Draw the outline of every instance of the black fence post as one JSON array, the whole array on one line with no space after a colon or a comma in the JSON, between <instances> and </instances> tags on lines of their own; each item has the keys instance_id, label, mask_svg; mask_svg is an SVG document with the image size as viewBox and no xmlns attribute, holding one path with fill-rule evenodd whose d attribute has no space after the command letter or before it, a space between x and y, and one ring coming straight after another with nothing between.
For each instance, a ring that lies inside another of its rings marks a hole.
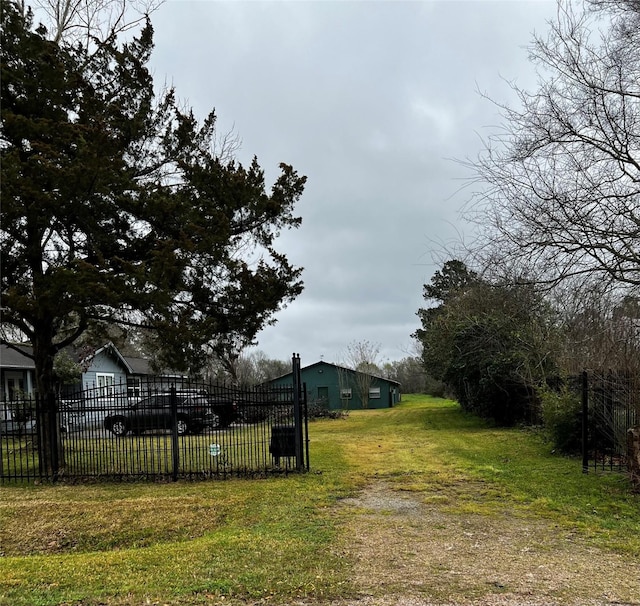
<instances>
[{"instance_id":1,"label":"black fence post","mask_svg":"<svg viewBox=\"0 0 640 606\"><path fill-rule=\"evenodd\" d=\"M58 478L60 467L60 429L57 398L53 392L48 395L48 405L47 407L49 411L48 417L49 423L49 430L51 437L51 453L52 475L52 481L56 481Z\"/></svg>"},{"instance_id":2,"label":"black fence post","mask_svg":"<svg viewBox=\"0 0 640 606\"><path fill-rule=\"evenodd\" d=\"M178 427L177 418L177 393L175 384L172 384L170 390L171 426L172 459L172 479L175 483L178 479L179 459Z\"/></svg>"},{"instance_id":3,"label":"black fence post","mask_svg":"<svg viewBox=\"0 0 640 606\"><path fill-rule=\"evenodd\" d=\"M307 392L306 383L302 383L304 412L303 418L304 420L304 441L305 447L306 467L306 471L309 471L310 467L309 446L308 419L308 413Z\"/></svg>"},{"instance_id":4,"label":"black fence post","mask_svg":"<svg viewBox=\"0 0 640 606\"><path fill-rule=\"evenodd\" d=\"M35 402L36 426L36 434L38 457L38 474L41 481L46 478L47 457L48 457L46 448L45 429L46 418L45 411L46 405L42 397L39 393L36 393Z\"/></svg>"},{"instance_id":5,"label":"black fence post","mask_svg":"<svg viewBox=\"0 0 640 606\"><path fill-rule=\"evenodd\" d=\"M300 396L301 381L300 370L300 358L299 354L293 354L292 360L293 378L293 394L294 414L295 436L295 447L296 467L297 471L302 471L304 466L302 443L302 420Z\"/></svg>"},{"instance_id":6,"label":"black fence post","mask_svg":"<svg viewBox=\"0 0 640 606\"><path fill-rule=\"evenodd\" d=\"M588 380L588 375L587 371L583 371L582 376L582 426L582 472L586 475L588 472L589 459L588 440L588 423L589 421L588 398L589 385Z\"/></svg>"}]
</instances>

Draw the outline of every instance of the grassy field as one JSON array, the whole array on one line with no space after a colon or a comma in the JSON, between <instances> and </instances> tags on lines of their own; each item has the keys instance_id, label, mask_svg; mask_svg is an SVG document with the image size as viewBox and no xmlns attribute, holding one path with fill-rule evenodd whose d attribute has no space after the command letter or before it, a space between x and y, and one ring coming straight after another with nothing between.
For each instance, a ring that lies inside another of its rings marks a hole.
<instances>
[{"instance_id":1,"label":"grassy field","mask_svg":"<svg viewBox=\"0 0 640 606\"><path fill-rule=\"evenodd\" d=\"M0 605L100 605L233 603L238 601L284 603L297 599L325 600L351 597L358 590L353 584L354 561L346 548L348 520L336 503L377 479L406 494L417 495L423 503L436 503L449 513L495 515L506 507L516 515L552 520L560 528L571 528L593 547L640 559L640 499L621 475L582 475L580 461L555 456L538 433L493 428L462 412L454 402L421 396L406 396L403 404L393 409L352 412L347 419L311 422L311 473L259 480L164 484L99 484L80 486L5 486L0 488Z\"/></svg>"}]
</instances>

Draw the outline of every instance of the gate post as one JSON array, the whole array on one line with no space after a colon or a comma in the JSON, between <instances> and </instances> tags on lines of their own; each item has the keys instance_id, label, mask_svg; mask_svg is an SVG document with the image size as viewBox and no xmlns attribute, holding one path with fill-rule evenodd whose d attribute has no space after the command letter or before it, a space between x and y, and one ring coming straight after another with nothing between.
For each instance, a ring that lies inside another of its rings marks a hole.
<instances>
[{"instance_id":1,"label":"gate post","mask_svg":"<svg viewBox=\"0 0 640 606\"><path fill-rule=\"evenodd\" d=\"M589 389L588 380L588 375L587 371L583 371L582 376L582 424L582 472L587 475L588 471L589 455L588 448L588 393Z\"/></svg>"},{"instance_id":2,"label":"gate post","mask_svg":"<svg viewBox=\"0 0 640 606\"><path fill-rule=\"evenodd\" d=\"M293 374L293 394L294 414L295 436L295 445L296 467L296 471L302 471L304 466L302 443L302 420L300 396L301 381L300 370L300 358L299 354L293 354L292 360Z\"/></svg>"},{"instance_id":3,"label":"gate post","mask_svg":"<svg viewBox=\"0 0 640 606\"><path fill-rule=\"evenodd\" d=\"M179 447L178 438L177 415L177 394L175 384L172 384L170 390L171 427L172 459L172 479L175 483L178 479L179 459Z\"/></svg>"}]
</instances>

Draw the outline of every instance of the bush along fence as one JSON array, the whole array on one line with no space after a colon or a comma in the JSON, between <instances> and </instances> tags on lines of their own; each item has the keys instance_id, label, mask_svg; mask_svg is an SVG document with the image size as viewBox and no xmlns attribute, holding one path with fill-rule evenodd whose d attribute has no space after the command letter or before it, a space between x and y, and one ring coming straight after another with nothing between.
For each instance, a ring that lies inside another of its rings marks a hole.
<instances>
[{"instance_id":1,"label":"bush along fence","mask_svg":"<svg viewBox=\"0 0 640 606\"><path fill-rule=\"evenodd\" d=\"M583 372L581 378L582 418L582 464L584 473L588 473L589 469L619 471L629 471L638 482L640 459L640 377L630 373L609 371L604 373Z\"/></svg>"},{"instance_id":2,"label":"bush along fence","mask_svg":"<svg viewBox=\"0 0 640 606\"><path fill-rule=\"evenodd\" d=\"M300 382L300 359L294 355L293 385L277 388L262 386L241 390L226 386L187 380L156 380L134 385L111 385L50 398L44 401L38 398L9 402L11 420L2 421L0 428L0 478L3 482L99 479L112 480L142 479L147 480L163 480L225 478L236 476L252 477L285 472L301 472L309 469L308 420L304 386Z\"/></svg>"}]
</instances>

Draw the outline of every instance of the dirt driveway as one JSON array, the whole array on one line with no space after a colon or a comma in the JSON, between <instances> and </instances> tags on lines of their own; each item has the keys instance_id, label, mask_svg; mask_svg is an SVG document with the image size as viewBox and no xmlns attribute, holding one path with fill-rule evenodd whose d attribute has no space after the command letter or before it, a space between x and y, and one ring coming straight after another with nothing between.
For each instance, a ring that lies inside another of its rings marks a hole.
<instances>
[{"instance_id":1,"label":"dirt driveway","mask_svg":"<svg viewBox=\"0 0 640 606\"><path fill-rule=\"evenodd\" d=\"M360 590L360 598L354 601L340 602L339 606L567 606L640 605L640 563L625 560L622 556L593 547L575 532L538 517L525 517L506 510L484 514L455 512L438 502L429 501L422 493L398 491L381 480L369 485L357 498L347 499L340 504L347 516L351 539L345 550L357 561L354 581Z\"/></svg>"}]
</instances>

